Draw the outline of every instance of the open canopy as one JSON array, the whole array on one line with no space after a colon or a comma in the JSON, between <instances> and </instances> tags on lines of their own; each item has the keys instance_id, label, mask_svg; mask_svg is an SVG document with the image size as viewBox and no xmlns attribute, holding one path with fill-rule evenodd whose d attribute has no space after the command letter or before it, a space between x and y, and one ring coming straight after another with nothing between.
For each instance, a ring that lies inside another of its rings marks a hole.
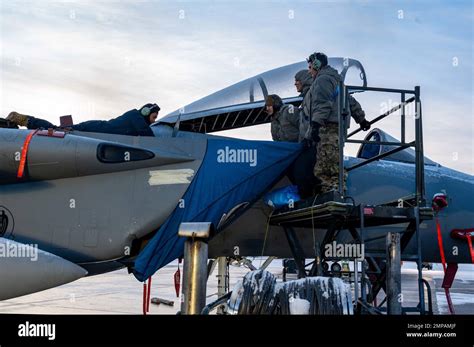
<instances>
[{"instance_id":1,"label":"open canopy","mask_svg":"<svg viewBox=\"0 0 474 347\"><path fill-rule=\"evenodd\" d=\"M294 77L297 72L303 69L307 69L307 63L303 61L267 71L237 83L196 101L177 110L160 119L156 124L166 124L173 125L179 120L181 130L192 131L206 133L237 128L252 125L262 124L270 121L263 109L265 97L269 94L277 94L287 103L298 105L303 101L299 98L294 85ZM347 85L367 86L367 80L363 66L359 61L348 58L329 58L329 65L338 70Z\"/></svg>"}]
</instances>

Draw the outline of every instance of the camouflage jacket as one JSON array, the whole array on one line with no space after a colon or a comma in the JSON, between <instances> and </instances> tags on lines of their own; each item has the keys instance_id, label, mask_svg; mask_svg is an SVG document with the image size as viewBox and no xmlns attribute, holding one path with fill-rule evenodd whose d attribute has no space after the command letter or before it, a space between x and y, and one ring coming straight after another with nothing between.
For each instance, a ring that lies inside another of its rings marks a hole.
<instances>
[{"instance_id":1,"label":"camouflage jacket","mask_svg":"<svg viewBox=\"0 0 474 347\"><path fill-rule=\"evenodd\" d=\"M299 134L299 114L298 109L292 105L283 105L279 111L272 117L271 126L271 132L273 140L280 141L297 142Z\"/></svg>"},{"instance_id":2,"label":"camouflage jacket","mask_svg":"<svg viewBox=\"0 0 474 347\"><path fill-rule=\"evenodd\" d=\"M302 110L309 120L316 122L323 126L328 123L338 123L338 101L340 76L336 70L329 66L325 66L320 71L313 82L309 91L305 96L302 105ZM348 102L351 116L359 123L365 118L365 114L357 100L348 94ZM305 138L311 139L311 131L309 124L305 127L301 126L300 133L300 141ZM350 125L350 117L347 123L348 128Z\"/></svg>"}]
</instances>

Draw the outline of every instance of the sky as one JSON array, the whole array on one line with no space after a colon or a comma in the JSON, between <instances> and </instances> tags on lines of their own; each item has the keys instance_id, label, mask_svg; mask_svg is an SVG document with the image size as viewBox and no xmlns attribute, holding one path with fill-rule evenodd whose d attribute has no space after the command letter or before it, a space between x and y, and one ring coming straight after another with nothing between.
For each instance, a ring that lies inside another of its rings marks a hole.
<instances>
[{"instance_id":1,"label":"sky","mask_svg":"<svg viewBox=\"0 0 474 347\"><path fill-rule=\"evenodd\" d=\"M350 57L359 60L365 68L369 86L412 89L416 85L421 86L425 155L445 166L474 175L473 54L473 1L435 1L427 0L397 1L117 1L0 1L0 117L6 117L11 110L37 116L58 124L61 115L72 114L75 123L92 119L111 119L149 102L157 102L161 107L162 116L211 93L264 71L303 60L313 52L320 51L330 56ZM370 120L399 101L391 94L362 93L356 95ZM226 136L271 140L269 124L223 132ZM400 134L399 118L389 117L377 126L398 138ZM354 155L358 147L350 146L345 154Z\"/></svg>"}]
</instances>

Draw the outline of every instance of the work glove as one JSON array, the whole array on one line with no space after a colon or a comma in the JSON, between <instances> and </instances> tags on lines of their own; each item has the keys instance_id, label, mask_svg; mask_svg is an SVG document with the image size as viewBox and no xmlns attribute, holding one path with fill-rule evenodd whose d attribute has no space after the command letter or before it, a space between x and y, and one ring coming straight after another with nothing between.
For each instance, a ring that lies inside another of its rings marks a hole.
<instances>
[{"instance_id":1,"label":"work glove","mask_svg":"<svg viewBox=\"0 0 474 347\"><path fill-rule=\"evenodd\" d=\"M363 119L359 124L361 129L364 131L370 130L371 126L370 122L365 119Z\"/></svg>"}]
</instances>

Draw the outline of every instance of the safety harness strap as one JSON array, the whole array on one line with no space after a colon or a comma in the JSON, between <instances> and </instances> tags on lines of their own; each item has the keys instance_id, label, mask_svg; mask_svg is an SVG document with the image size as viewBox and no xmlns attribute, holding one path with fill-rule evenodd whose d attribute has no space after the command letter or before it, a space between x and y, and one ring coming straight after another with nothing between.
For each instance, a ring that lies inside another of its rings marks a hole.
<instances>
[{"instance_id":1,"label":"safety harness strap","mask_svg":"<svg viewBox=\"0 0 474 347\"><path fill-rule=\"evenodd\" d=\"M35 130L34 130L28 134L22 147L22 149L19 167L18 166L17 178L21 178L23 177L26 163L27 156L29 145L31 141L33 136L40 130L37 129Z\"/></svg>"},{"instance_id":2,"label":"safety harness strap","mask_svg":"<svg viewBox=\"0 0 474 347\"><path fill-rule=\"evenodd\" d=\"M450 314L455 314L454 307L451 298L449 290L453 282L456 271L451 271L447 272L446 261L443 244L442 237L441 229L438 217L436 217L436 223L438 242L441 260L443 267L444 273L444 277L442 286L444 289L447 301ZM456 268L457 271L457 265Z\"/></svg>"},{"instance_id":3,"label":"safety harness strap","mask_svg":"<svg viewBox=\"0 0 474 347\"><path fill-rule=\"evenodd\" d=\"M438 243L440 254L441 260L443 267L444 272L446 273L446 261L443 244L442 237L441 229L438 217L436 217L436 223L437 233Z\"/></svg>"},{"instance_id":4,"label":"safety harness strap","mask_svg":"<svg viewBox=\"0 0 474 347\"><path fill-rule=\"evenodd\" d=\"M472 242L471 237L467 237L467 240L469 247L471 258L472 263L474 264L474 251Z\"/></svg>"},{"instance_id":5,"label":"safety harness strap","mask_svg":"<svg viewBox=\"0 0 474 347\"><path fill-rule=\"evenodd\" d=\"M474 237L474 228L471 228L467 229L453 229L451 232L451 237L459 239L466 240L468 244L469 249L472 263L474 264L474 250L472 240Z\"/></svg>"}]
</instances>

